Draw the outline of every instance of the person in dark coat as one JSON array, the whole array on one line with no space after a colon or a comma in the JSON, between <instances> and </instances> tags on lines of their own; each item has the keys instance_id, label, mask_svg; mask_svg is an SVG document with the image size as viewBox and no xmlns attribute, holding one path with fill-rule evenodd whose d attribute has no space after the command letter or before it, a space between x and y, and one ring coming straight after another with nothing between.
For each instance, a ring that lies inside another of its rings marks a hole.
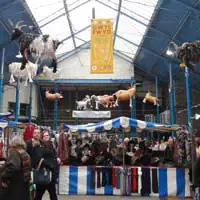
<instances>
[{"instance_id":1,"label":"person in dark coat","mask_svg":"<svg viewBox=\"0 0 200 200\"><path fill-rule=\"evenodd\" d=\"M46 130L41 133L41 142L40 147L37 151L37 162L36 160L37 166L41 159L44 159L41 166L51 171L52 173L52 179L50 183L49 184L45 184L39 185L41 184L36 184L36 195L35 200L41 200L43 195L44 194L46 190L48 190L50 198L50 200L57 200L56 189L56 187L55 187L58 176L59 170L59 166L60 160L61 159L57 158L56 151L53 146L50 139L50 133Z\"/></svg>"},{"instance_id":2,"label":"person in dark coat","mask_svg":"<svg viewBox=\"0 0 200 200\"><path fill-rule=\"evenodd\" d=\"M41 133L39 128L35 128L33 132L33 137L32 139L27 141L26 146L27 144L27 149L26 149L28 154L29 154L31 158L31 162L32 168L36 168L36 164L37 164L36 162L38 158L37 157L38 153L37 155L37 150L40 146L40 141Z\"/></svg>"},{"instance_id":3,"label":"person in dark coat","mask_svg":"<svg viewBox=\"0 0 200 200\"><path fill-rule=\"evenodd\" d=\"M31 165L30 156L26 153L25 149L26 147L25 143L21 137L19 136L14 136L11 142L10 151L10 153L7 160L0 173L1 181L1 194L0 199L3 200L18 200L16 199L25 200L30 200L29 185L30 185L31 177Z\"/></svg>"}]
</instances>

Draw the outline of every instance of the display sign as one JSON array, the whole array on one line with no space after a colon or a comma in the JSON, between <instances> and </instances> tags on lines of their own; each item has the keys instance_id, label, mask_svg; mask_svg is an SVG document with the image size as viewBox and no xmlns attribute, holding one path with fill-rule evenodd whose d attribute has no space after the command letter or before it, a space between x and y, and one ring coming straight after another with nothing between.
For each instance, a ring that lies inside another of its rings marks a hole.
<instances>
[{"instance_id":1,"label":"display sign","mask_svg":"<svg viewBox=\"0 0 200 200\"><path fill-rule=\"evenodd\" d=\"M110 118L111 116L111 112L109 111L75 111L75 109L72 113L72 117L75 118Z\"/></svg>"},{"instance_id":2,"label":"display sign","mask_svg":"<svg viewBox=\"0 0 200 200\"><path fill-rule=\"evenodd\" d=\"M104 74L113 73L113 20L111 19L92 19L91 24L91 58L90 73L93 74Z\"/></svg>"}]
</instances>

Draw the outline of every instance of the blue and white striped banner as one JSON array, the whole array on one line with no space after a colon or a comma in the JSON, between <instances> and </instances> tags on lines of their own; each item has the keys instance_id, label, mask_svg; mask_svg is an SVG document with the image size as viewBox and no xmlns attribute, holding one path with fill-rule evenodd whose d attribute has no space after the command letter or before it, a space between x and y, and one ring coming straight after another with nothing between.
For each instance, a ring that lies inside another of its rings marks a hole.
<instances>
[{"instance_id":1,"label":"blue and white striped banner","mask_svg":"<svg viewBox=\"0 0 200 200\"><path fill-rule=\"evenodd\" d=\"M60 166L59 185L59 194L80 195L121 195L122 183L120 174L120 187L113 186L112 184L106 184L99 186L97 182L103 182L103 178L108 180L108 174L104 173L100 173L97 179L97 171L95 166L93 167L82 166L78 167L74 166ZM176 196L182 198L191 196L190 192L189 171L188 169L178 168L150 168L150 170L144 170L149 173L150 180L147 180L151 185L148 192L148 196L157 196L161 197L170 196ZM134 196L136 195L140 195L141 190L145 191L145 177L140 174L142 170L138 170L138 183L137 181L138 187L138 193L130 193ZM114 167L118 169L122 167ZM152 174L154 169L154 175ZM102 167L103 171L105 169Z\"/></svg>"}]
</instances>

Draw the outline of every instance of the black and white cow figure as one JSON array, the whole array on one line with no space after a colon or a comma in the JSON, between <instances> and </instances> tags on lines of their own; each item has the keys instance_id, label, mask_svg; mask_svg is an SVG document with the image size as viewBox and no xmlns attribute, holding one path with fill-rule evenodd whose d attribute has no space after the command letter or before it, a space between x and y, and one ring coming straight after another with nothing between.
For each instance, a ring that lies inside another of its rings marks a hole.
<instances>
[{"instance_id":1,"label":"black and white cow figure","mask_svg":"<svg viewBox=\"0 0 200 200\"><path fill-rule=\"evenodd\" d=\"M53 70L54 74L57 70L57 62L55 52L58 47L61 43L61 42L56 39L54 39L49 35L40 35L29 33L24 32L21 28L27 26L23 24L22 25L23 21L19 21L14 27L14 24L10 21L9 21L12 27L13 27L13 31L11 36L11 40L18 40L20 45L20 53L22 54L23 58L21 69L24 69L26 64L28 61L28 55L34 56L35 55L37 59L36 63L39 60L52 59L52 64L50 64L54 67Z\"/></svg>"}]
</instances>

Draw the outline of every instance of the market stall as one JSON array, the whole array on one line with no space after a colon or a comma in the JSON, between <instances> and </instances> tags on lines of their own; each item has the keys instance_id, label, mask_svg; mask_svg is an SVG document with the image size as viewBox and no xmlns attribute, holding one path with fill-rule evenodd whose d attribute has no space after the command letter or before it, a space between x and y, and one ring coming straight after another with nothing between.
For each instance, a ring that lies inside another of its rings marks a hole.
<instances>
[{"instance_id":1,"label":"market stall","mask_svg":"<svg viewBox=\"0 0 200 200\"><path fill-rule=\"evenodd\" d=\"M60 167L59 186L59 194L71 194L94 195L131 195L154 196L171 196L186 197L190 196L189 168L163 167L141 166L127 165L123 162L123 166L99 166L95 165L91 166L75 166L69 165ZM124 139L124 130L130 127L136 128L138 130L149 130L161 132L166 132L177 131L180 127L175 125L171 126L167 125L152 123L125 117L121 117L114 119L94 124L76 125L63 124L63 128L73 133L81 133L86 132L91 133L95 132L108 131L112 129L121 129Z\"/></svg>"}]
</instances>

